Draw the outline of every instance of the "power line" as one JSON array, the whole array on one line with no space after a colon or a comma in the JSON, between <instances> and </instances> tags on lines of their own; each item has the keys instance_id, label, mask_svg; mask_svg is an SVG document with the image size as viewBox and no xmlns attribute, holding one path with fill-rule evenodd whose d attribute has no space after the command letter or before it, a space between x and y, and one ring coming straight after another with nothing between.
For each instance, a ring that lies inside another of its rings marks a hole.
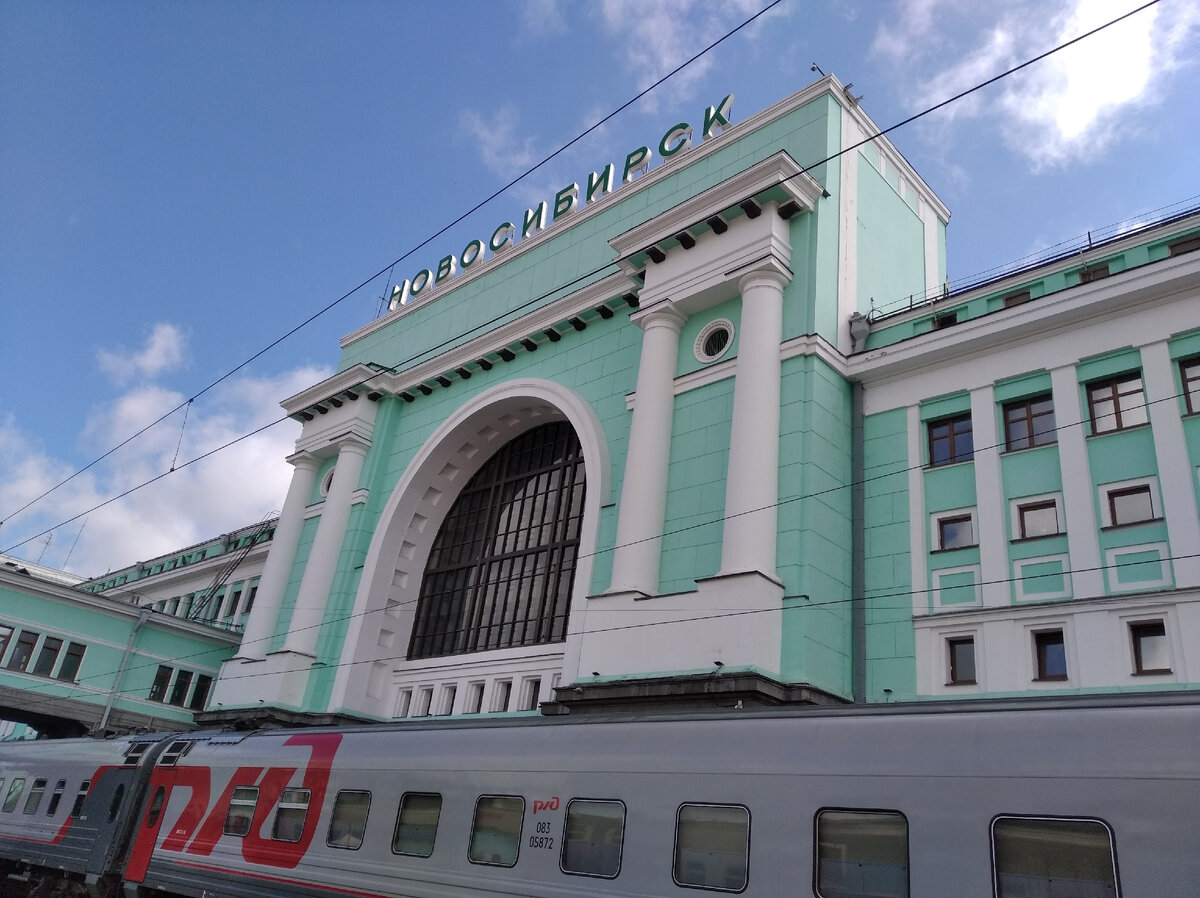
<instances>
[{"instance_id":1,"label":"power line","mask_svg":"<svg viewBox=\"0 0 1200 898\"><path fill-rule=\"evenodd\" d=\"M389 274L396 266L470 216L618 115L697 60L780 4L784 0L773 0L769 4L717 39L560 147L492 193L452 221L413 247L350 290L331 302L190 397L77 471L0 520L0 525L29 508L115 452L139 437L181 408L208 392L322 316L384 274Z\"/></svg>"},{"instance_id":2,"label":"power line","mask_svg":"<svg viewBox=\"0 0 1200 898\"><path fill-rule=\"evenodd\" d=\"M690 64L779 4L782 0L774 1L615 110L420 244L303 322L192 397L197 398L307 325L452 227L622 111ZM855 143L804 167L801 174L832 161L871 142L1050 56L1158 3L1161 0L1151 0L1142 6L1063 43ZM557 286L526 302L495 316L385 369L396 373L399 366L407 365L543 302L555 294L618 267L623 258L618 258ZM111 498L9 547L8 552L112 502L125 497L162 479L174 471L166 471ZM13 513L9 518L23 511L192 401L188 399L151 424ZM184 468L287 420L289 416L283 416L178 466ZM360 386L373 378L368 378L355 386ZM781 184L793 178L783 178Z\"/></svg>"}]
</instances>

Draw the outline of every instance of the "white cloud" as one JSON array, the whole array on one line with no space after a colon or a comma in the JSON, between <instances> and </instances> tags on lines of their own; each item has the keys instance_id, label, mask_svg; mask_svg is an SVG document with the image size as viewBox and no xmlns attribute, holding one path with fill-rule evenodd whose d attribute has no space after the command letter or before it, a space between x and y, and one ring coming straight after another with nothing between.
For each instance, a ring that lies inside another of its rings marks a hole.
<instances>
[{"instance_id":1,"label":"white cloud","mask_svg":"<svg viewBox=\"0 0 1200 898\"><path fill-rule=\"evenodd\" d=\"M1035 171L1098 158L1115 141L1136 131L1136 110L1160 103L1161 87L1168 75L1196 55L1193 34L1200 22L1200 7L1186 3L1148 8L938 112L938 142L945 139L947 127L967 118L983 118L994 124L1011 150L1027 158ZM928 107L990 78L1037 54L1081 35L1135 8L1134 0L1074 0L1055 9L1045 4L1014 3L970 7L976 17L982 10L993 17L969 50L953 49L960 62L940 68L948 33L961 25L951 14L966 15L962 8L937 0L908 0L896 22L881 24L873 47L882 54L910 62L902 71L910 83L915 109ZM1040 43L1032 43L1030 35L1042 35ZM1033 21L1045 24L1032 30Z\"/></svg>"},{"instance_id":2,"label":"white cloud","mask_svg":"<svg viewBox=\"0 0 1200 898\"><path fill-rule=\"evenodd\" d=\"M78 462L61 458L27 438L13 418L0 419L0 468L7 473L0 485L0 509L11 516L0 532L0 549L7 549L37 533L88 512L56 530L53 542L45 551L41 563L61 567L70 551L69 571L91 576L189 545L254 522L281 507L293 471L284 459L293 452L299 426L288 420L191 464L187 463L284 415L277 403L328 376L329 369L302 367L272 375L241 374L224 382L190 407L185 428L182 410L13 518L12 512L68 477ZM156 383L141 383L93 410L80 434L93 459L181 402L185 397ZM13 554L35 561L45 544L45 536L14 549ZM154 478L159 479L119 500L102 503ZM141 371L153 370L152 353L145 350Z\"/></svg>"},{"instance_id":3,"label":"white cloud","mask_svg":"<svg viewBox=\"0 0 1200 898\"><path fill-rule=\"evenodd\" d=\"M492 172L505 178L515 177L539 161L540 155L531 136L519 134L517 123L518 113L511 105L503 105L488 118L473 110L464 111L460 117L461 132L476 145L483 163Z\"/></svg>"},{"instance_id":4,"label":"white cloud","mask_svg":"<svg viewBox=\"0 0 1200 898\"><path fill-rule=\"evenodd\" d=\"M520 6L521 32L524 36L536 38L564 33L567 29L566 19L563 7L563 0L524 0Z\"/></svg>"},{"instance_id":5,"label":"white cloud","mask_svg":"<svg viewBox=\"0 0 1200 898\"><path fill-rule=\"evenodd\" d=\"M645 89L767 4L761 0L727 0L719 4L706 0L673 0L669 3L646 3L641 0L604 0L599 6L601 20L607 30L622 42L627 65L634 71L639 89ZM708 53L693 62L641 101L643 110L653 114L661 102L675 103L691 99L700 81L708 74L715 62L714 53ZM764 22L787 14L785 3L760 18L739 36L746 38L765 33Z\"/></svg>"},{"instance_id":6,"label":"white cloud","mask_svg":"<svg viewBox=\"0 0 1200 898\"><path fill-rule=\"evenodd\" d=\"M97 360L101 369L114 383L123 384L136 377L152 377L178 368L184 362L184 347L185 339L180 329L168 323L157 323L153 328L143 348L135 353L123 350L113 351L102 349L97 350Z\"/></svg>"}]
</instances>

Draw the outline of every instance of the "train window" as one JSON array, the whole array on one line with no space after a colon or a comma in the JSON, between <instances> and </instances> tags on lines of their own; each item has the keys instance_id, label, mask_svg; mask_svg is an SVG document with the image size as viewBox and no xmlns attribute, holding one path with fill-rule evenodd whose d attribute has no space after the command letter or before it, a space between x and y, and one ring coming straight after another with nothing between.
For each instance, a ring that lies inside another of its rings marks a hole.
<instances>
[{"instance_id":1,"label":"train window","mask_svg":"<svg viewBox=\"0 0 1200 898\"><path fill-rule=\"evenodd\" d=\"M524 801L521 797L501 796L481 796L477 801L472 827L469 850L469 860L473 863L506 866L510 867L516 865L523 822Z\"/></svg>"},{"instance_id":2,"label":"train window","mask_svg":"<svg viewBox=\"0 0 1200 898\"><path fill-rule=\"evenodd\" d=\"M612 878L617 876L620 870L625 820L625 805L618 801L572 799L567 805L560 865L564 873Z\"/></svg>"},{"instance_id":3,"label":"train window","mask_svg":"<svg viewBox=\"0 0 1200 898\"><path fill-rule=\"evenodd\" d=\"M284 789L278 803L271 839L287 842L299 842L302 836L311 794L308 789Z\"/></svg>"},{"instance_id":4,"label":"train window","mask_svg":"<svg viewBox=\"0 0 1200 898\"><path fill-rule=\"evenodd\" d=\"M46 816L54 816L61 801L62 796L65 790L66 779L57 781L57 782L46 811Z\"/></svg>"},{"instance_id":5,"label":"train window","mask_svg":"<svg viewBox=\"0 0 1200 898\"><path fill-rule=\"evenodd\" d=\"M748 859L750 828L749 810L743 806L684 804L677 813L673 876L677 885L726 891L742 891L748 881Z\"/></svg>"},{"instance_id":6,"label":"train window","mask_svg":"<svg viewBox=\"0 0 1200 898\"><path fill-rule=\"evenodd\" d=\"M119 784L111 801L108 813L108 821L111 825L116 820L125 791L125 784Z\"/></svg>"},{"instance_id":7,"label":"train window","mask_svg":"<svg viewBox=\"0 0 1200 898\"><path fill-rule=\"evenodd\" d=\"M992 823L992 841L995 896L1003 898L1040 894L1086 895L1090 898L1115 898L1117 891L1116 862L1111 829L1101 820L1027 817L996 817Z\"/></svg>"},{"instance_id":8,"label":"train window","mask_svg":"<svg viewBox=\"0 0 1200 898\"><path fill-rule=\"evenodd\" d=\"M47 785L47 779L43 778L39 778L34 780L32 787L25 802L23 812L26 814L35 814L43 796Z\"/></svg>"},{"instance_id":9,"label":"train window","mask_svg":"<svg viewBox=\"0 0 1200 898\"><path fill-rule=\"evenodd\" d=\"M237 787L232 794L223 827L223 834L243 837L250 832L260 790L256 787Z\"/></svg>"},{"instance_id":10,"label":"train window","mask_svg":"<svg viewBox=\"0 0 1200 898\"><path fill-rule=\"evenodd\" d=\"M357 849L362 845L371 799L371 793L363 791L340 791L336 798L327 835L327 844L332 847L350 849Z\"/></svg>"},{"instance_id":11,"label":"train window","mask_svg":"<svg viewBox=\"0 0 1200 898\"><path fill-rule=\"evenodd\" d=\"M13 812L17 806L24 788L25 778L14 778L11 783L9 790L3 805L3 811L7 813Z\"/></svg>"},{"instance_id":12,"label":"train window","mask_svg":"<svg viewBox=\"0 0 1200 898\"><path fill-rule=\"evenodd\" d=\"M909 894L907 820L898 811L820 810L816 817L816 894L822 898L906 898Z\"/></svg>"},{"instance_id":13,"label":"train window","mask_svg":"<svg viewBox=\"0 0 1200 898\"><path fill-rule=\"evenodd\" d=\"M442 799L440 794L406 793L402 798L393 839L392 853L420 857L428 857L432 854L439 822Z\"/></svg>"},{"instance_id":14,"label":"train window","mask_svg":"<svg viewBox=\"0 0 1200 898\"><path fill-rule=\"evenodd\" d=\"M146 827L154 827L157 823L163 807L165 803L166 793L165 787L160 785L155 792L147 812L145 823Z\"/></svg>"},{"instance_id":15,"label":"train window","mask_svg":"<svg viewBox=\"0 0 1200 898\"><path fill-rule=\"evenodd\" d=\"M90 780L84 780L75 798L69 817L73 819L79 818L81 814L84 801L90 789Z\"/></svg>"}]
</instances>

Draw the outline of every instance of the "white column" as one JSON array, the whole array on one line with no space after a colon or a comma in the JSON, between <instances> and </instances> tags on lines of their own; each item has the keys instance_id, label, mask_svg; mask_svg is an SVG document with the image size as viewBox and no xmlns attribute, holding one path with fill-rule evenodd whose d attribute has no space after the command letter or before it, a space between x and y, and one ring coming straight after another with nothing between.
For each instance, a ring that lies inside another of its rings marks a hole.
<instances>
[{"instance_id":1,"label":"white column","mask_svg":"<svg viewBox=\"0 0 1200 898\"><path fill-rule=\"evenodd\" d=\"M287 459L295 468L284 504L263 569L255 604L248 618L237 657L244 660L260 660L265 656L269 642L274 635L285 590L290 579L304 520L304 512L312 495L320 460L307 453L299 453ZM248 585L243 592L243 602Z\"/></svg>"},{"instance_id":2,"label":"white column","mask_svg":"<svg viewBox=\"0 0 1200 898\"><path fill-rule=\"evenodd\" d=\"M1059 431L1059 452L1070 563L1073 597L1077 599L1099 598L1105 594L1098 539L1098 526L1095 510L1095 488L1092 482L1086 442L1084 416L1075 369L1072 365L1051 370L1053 400Z\"/></svg>"},{"instance_id":3,"label":"white column","mask_svg":"<svg viewBox=\"0 0 1200 898\"><path fill-rule=\"evenodd\" d=\"M621 491L610 592L634 591L649 595L658 593L662 534L664 523L674 400L674 380L677 364L680 333L685 319L668 301L631 316L644 332L624 474Z\"/></svg>"},{"instance_id":4,"label":"white column","mask_svg":"<svg viewBox=\"0 0 1200 898\"><path fill-rule=\"evenodd\" d=\"M728 466L721 570L723 574L757 571L776 579L777 508L780 419L782 313L783 289L790 279L790 272L772 258L741 275L739 282L742 304Z\"/></svg>"},{"instance_id":5,"label":"white column","mask_svg":"<svg viewBox=\"0 0 1200 898\"><path fill-rule=\"evenodd\" d=\"M283 651L300 653L315 657L317 639L336 570L337 560L344 542L351 506L351 498L358 485L363 463L369 444L356 437L348 436L340 443L336 468L325 502L301 583Z\"/></svg>"},{"instance_id":6,"label":"white column","mask_svg":"<svg viewBox=\"0 0 1200 898\"><path fill-rule=\"evenodd\" d=\"M1008 558L1006 532L1007 509L1004 499L1000 458L1000 438L997 425L993 387L988 385L971 391L971 412L974 443L974 464L976 499L976 541L980 548L981 590L984 606L1010 606L1011 587L1008 581Z\"/></svg>"},{"instance_id":7,"label":"white column","mask_svg":"<svg viewBox=\"0 0 1200 898\"><path fill-rule=\"evenodd\" d=\"M1193 588L1200 585L1200 521L1193 482L1194 473L1191 467L1181 417L1174 372L1176 364L1170 357L1167 342L1160 342L1143 347L1142 356L1145 395L1153 431L1159 476L1159 483L1173 562L1176 588Z\"/></svg>"}]
</instances>

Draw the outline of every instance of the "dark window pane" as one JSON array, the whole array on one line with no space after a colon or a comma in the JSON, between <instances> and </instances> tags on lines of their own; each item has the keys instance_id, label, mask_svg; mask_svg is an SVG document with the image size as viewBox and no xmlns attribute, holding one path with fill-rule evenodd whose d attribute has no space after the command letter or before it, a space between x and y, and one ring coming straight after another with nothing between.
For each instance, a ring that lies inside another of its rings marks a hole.
<instances>
[{"instance_id":1,"label":"dark window pane","mask_svg":"<svg viewBox=\"0 0 1200 898\"><path fill-rule=\"evenodd\" d=\"M439 822L442 798L437 794L406 793L402 798L393 839L392 853L421 857L429 857L433 851Z\"/></svg>"},{"instance_id":2,"label":"dark window pane","mask_svg":"<svg viewBox=\"0 0 1200 898\"><path fill-rule=\"evenodd\" d=\"M1067 669L1065 655L1065 644L1062 631L1048 631L1035 634L1035 643L1037 663L1037 680L1067 680Z\"/></svg>"},{"instance_id":3,"label":"dark window pane","mask_svg":"<svg viewBox=\"0 0 1200 898\"><path fill-rule=\"evenodd\" d=\"M1001 898L1023 898L1042 895L1083 896L1090 898L1116 898L1116 866L1110 829L1100 821L1026 818L998 818L993 822L992 833L996 897Z\"/></svg>"},{"instance_id":4,"label":"dark window pane","mask_svg":"<svg viewBox=\"0 0 1200 898\"><path fill-rule=\"evenodd\" d=\"M909 896L907 822L901 813L887 812L824 810L817 815L817 893L820 898L905 898Z\"/></svg>"},{"instance_id":5,"label":"dark window pane","mask_svg":"<svg viewBox=\"0 0 1200 898\"><path fill-rule=\"evenodd\" d=\"M517 860L523 820L524 800L516 797L495 797L483 796L478 799L470 836L469 859L472 863L513 867Z\"/></svg>"},{"instance_id":6,"label":"dark window pane","mask_svg":"<svg viewBox=\"0 0 1200 898\"><path fill-rule=\"evenodd\" d=\"M748 860L750 829L749 813L745 807L690 804L680 807L677 819L674 867L674 880L680 885L739 891L745 888L748 880Z\"/></svg>"},{"instance_id":7,"label":"dark window pane","mask_svg":"<svg viewBox=\"0 0 1200 898\"><path fill-rule=\"evenodd\" d=\"M620 871L625 819L625 805L617 801L571 800L567 807L560 867L567 873L614 878Z\"/></svg>"}]
</instances>

